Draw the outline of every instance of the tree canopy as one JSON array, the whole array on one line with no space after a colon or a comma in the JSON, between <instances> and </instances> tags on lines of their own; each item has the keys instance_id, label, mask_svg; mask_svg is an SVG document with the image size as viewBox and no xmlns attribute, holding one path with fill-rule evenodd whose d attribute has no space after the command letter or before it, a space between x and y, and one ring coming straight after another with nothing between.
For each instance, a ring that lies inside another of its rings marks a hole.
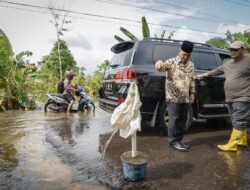
<instances>
[{"instance_id":1,"label":"tree canopy","mask_svg":"<svg viewBox=\"0 0 250 190\"><path fill-rule=\"evenodd\" d=\"M57 45L58 42L55 42L53 47L49 55L44 57L42 61L42 70L49 71L57 78L60 78L60 67L57 50L58 46ZM62 66L62 70L64 74L67 70L72 70L78 72L78 69L77 64L72 55L71 51L69 50L67 45L65 41L61 40L59 41L60 45L60 47Z\"/></svg>"},{"instance_id":2,"label":"tree canopy","mask_svg":"<svg viewBox=\"0 0 250 190\"><path fill-rule=\"evenodd\" d=\"M87 91L93 93L91 94L95 94L99 91L98 90L101 86L104 75L104 74L106 70L110 64L110 62L109 60L105 60L104 62L97 66L97 68L93 75L91 75L87 76L87 79L85 84L86 88Z\"/></svg>"},{"instance_id":3,"label":"tree canopy","mask_svg":"<svg viewBox=\"0 0 250 190\"><path fill-rule=\"evenodd\" d=\"M232 33L228 31L226 32L226 36L225 38L217 37L212 38L207 41L206 44L212 45L216 47L224 49L228 49L229 48L231 43L236 40L240 40L246 43L246 49L247 53L250 53L250 33L249 31L245 31L241 33Z\"/></svg>"}]
</instances>

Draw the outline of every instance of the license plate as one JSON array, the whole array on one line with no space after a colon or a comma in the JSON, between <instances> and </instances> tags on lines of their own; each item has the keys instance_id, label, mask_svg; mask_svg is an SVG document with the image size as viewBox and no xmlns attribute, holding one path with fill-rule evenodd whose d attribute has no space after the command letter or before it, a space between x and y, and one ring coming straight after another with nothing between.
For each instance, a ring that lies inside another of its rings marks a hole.
<instances>
[{"instance_id":1,"label":"license plate","mask_svg":"<svg viewBox=\"0 0 250 190\"><path fill-rule=\"evenodd\" d=\"M112 83L108 83L105 85L105 89L108 91L112 91Z\"/></svg>"}]
</instances>

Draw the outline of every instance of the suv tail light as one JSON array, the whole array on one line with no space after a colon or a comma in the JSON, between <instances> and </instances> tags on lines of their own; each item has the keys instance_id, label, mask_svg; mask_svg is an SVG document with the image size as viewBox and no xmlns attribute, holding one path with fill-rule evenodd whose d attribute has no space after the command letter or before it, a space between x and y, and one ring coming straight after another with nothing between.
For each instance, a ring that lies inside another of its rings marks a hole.
<instances>
[{"instance_id":1,"label":"suv tail light","mask_svg":"<svg viewBox=\"0 0 250 190\"><path fill-rule=\"evenodd\" d=\"M119 105L125 101L125 98L118 98L118 105Z\"/></svg>"},{"instance_id":2,"label":"suv tail light","mask_svg":"<svg viewBox=\"0 0 250 190\"><path fill-rule=\"evenodd\" d=\"M123 69L115 73L114 78L117 79L134 79L138 78L136 76L135 70L131 68L127 69Z\"/></svg>"}]
</instances>

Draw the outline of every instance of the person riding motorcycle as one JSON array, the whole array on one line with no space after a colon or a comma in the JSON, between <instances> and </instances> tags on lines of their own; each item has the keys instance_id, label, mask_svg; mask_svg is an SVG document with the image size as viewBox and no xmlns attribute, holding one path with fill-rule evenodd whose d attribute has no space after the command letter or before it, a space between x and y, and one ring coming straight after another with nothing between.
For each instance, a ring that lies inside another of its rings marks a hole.
<instances>
[{"instance_id":1,"label":"person riding motorcycle","mask_svg":"<svg viewBox=\"0 0 250 190\"><path fill-rule=\"evenodd\" d=\"M69 71L66 75L65 79L64 80L64 90L63 95L64 97L69 103L67 110L67 114L69 114L72 106L73 106L75 99L72 93L73 91L77 91L76 90L71 84L71 82L73 78L75 75L76 74L72 71Z\"/></svg>"}]
</instances>

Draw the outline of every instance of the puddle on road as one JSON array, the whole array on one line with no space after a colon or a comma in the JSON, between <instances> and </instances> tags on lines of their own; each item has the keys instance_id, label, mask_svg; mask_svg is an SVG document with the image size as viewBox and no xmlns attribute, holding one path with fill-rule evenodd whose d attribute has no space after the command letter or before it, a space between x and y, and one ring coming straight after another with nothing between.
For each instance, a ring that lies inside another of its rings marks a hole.
<instances>
[{"instance_id":1,"label":"puddle on road","mask_svg":"<svg viewBox=\"0 0 250 190\"><path fill-rule=\"evenodd\" d=\"M102 125L109 118L100 116L97 119L93 113L70 114L69 116L64 113L52 114L54 113L45 114L40 111L32 111L26 112L15 111L11 112L1 113L0 136L0 183L1 189L106 189L106 187L100 185L100 182L95 172L104 170L104 164L101 160L101 154L99 151L99 133L110 132L110 127Z\"/></svg>"}]
</instances>

